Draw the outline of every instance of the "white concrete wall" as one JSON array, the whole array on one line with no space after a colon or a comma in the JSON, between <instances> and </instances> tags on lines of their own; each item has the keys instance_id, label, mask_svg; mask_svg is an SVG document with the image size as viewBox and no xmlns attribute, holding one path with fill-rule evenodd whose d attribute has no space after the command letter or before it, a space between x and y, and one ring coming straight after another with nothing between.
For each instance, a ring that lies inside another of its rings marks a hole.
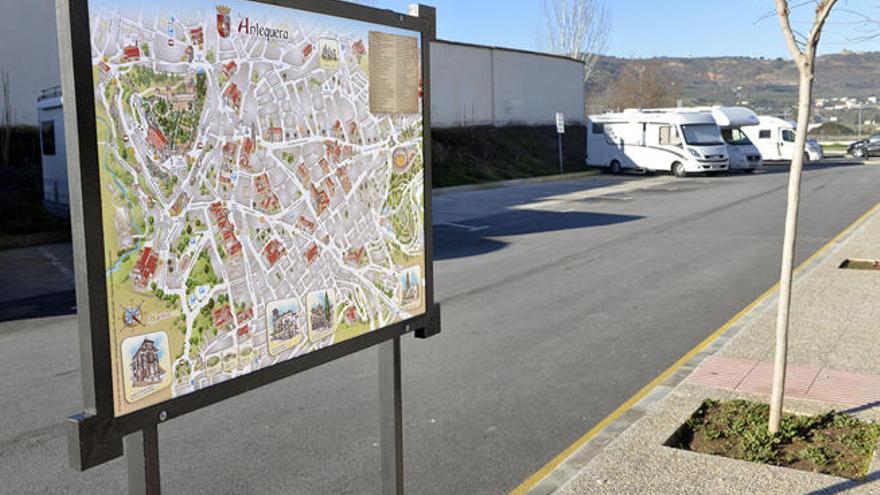
<instances>
[{"instance_id":1,"label":"white concrete wall","mask_svg":"<svg viewBox=\"0 0 880 495\"><path fill-rule=\"evenodd\" d=\"M584 105L583 64L577 61L554 56L497 48L437 41L431 44L432 125L436 127L451 127L477 125L491 125L500 126L512 124L541 125L555 124L555 112L564 112L567 123L585 123Z\"/></svg>"},{"instance_id":2,"label":"white concrete wall","mask_svg":"<svg viewBox=\"0 0 880 495\"><path fill-rule=\"evenodd\" d=\"M11 89L10 94L14 113L13 122L20 124L37 125L36 99L42 90L60 84L60 80L54 0L0 0L0 11L5 16L0 31L0 65L9 75Z\"/></svg>"},{"instance_id":3,"label":"white concrete wall","mask_svg":"<svg viewBox=\"0 0 880 495\"><path fill-rule=\"evenodd\" d=\"M477 125L494 125L492 77L492 50L488 48L477 48L446 43L434 42L431 46L431 115L432 125L439 127L447 127Z\"/></svg>"}]
</instances>

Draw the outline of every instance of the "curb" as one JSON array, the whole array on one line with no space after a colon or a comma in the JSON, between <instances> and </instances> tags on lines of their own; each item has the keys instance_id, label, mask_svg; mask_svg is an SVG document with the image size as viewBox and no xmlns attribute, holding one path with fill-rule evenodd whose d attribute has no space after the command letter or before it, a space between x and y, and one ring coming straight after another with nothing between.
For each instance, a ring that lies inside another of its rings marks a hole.
<instances>
[{"instance_id":1,"label":"curb","mask_svg":"<svg viewBox=\"0 0 880 495\"><path fill-rule=\"evenodd\" d=\"M777 301L779 284L777 282L770 287L700 343L688 351L677 361L637 392L585 434L511 491L510 495L522 495L551 494L572 478L607 446L661 401L692 373L706 358L716 354L745 327ZM880 203L877 203L802 262L795 269L794 282L809 274L823 260L833 254L834 250L880 211Z\"/></svg>"},{"instance_id":2,"label":"curb","mask_svg":"<svg viewBox=\"0 0 880 495\"><path fill-rule=\"evenodd\" d=\"M532 184L559 182L595 176L601 173L597 170L588 170L588 171L556 175L534 177L476 184L472 184L439 188L433 189L433 196L438 197L454 193L475 191L501 188Z\"/></svg>"},{"instance_id":3,"label":"curb","mask_svg":"<svg viewBox=\"0 0 880 495\"><path fill-rule=\"evenodd\" d=\"M28 247L38 245L51 244L65 242L71 240L71 232L68 230L62 230L58 231L42 232L37 233L20 235L12 235L0 237L0 250Z\"/></svg>"}]
</instances>

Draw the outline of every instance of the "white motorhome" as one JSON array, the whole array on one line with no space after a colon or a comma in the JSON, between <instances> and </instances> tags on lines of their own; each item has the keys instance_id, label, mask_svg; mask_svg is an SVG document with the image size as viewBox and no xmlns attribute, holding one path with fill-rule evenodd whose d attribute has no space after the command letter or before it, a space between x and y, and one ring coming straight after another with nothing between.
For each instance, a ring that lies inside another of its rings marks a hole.
<instances>
[{"instance_id":1,"label":"white motorhome","mask_svg":"<svg viewBox=\"0 0 880 495\"><path fill-rule=\"evenodd\" d=\"M678 177L683 177L690 173L715 173L727 170L729 164L727 150L718 126L710 113L683 109L666 109L652 110L630 109L620 113L611 113L589 116L587 130L587 166L606 167L613 173L619 173L626 168L642 171L669 171Z\"/></svg>"},{"instance_id":2,"label":"white motorhome","mask_svg":"<svg viewBox=\"0 0 880 495\"><path fill-rule=\"evenodd\" d=\"M795 135L795 124L790 121L771 116L759 116L759 125L742 128L749 138L757 147L765 161L789 161L793 158ZM805 150L805 161L815 161L823 159L824 155L821 146L813 140L808 140Z\"/></svg>"},{"instance_id":3,"label":"white motorhome","mask_svg":"<svg viewBox=\"0 0 880 495\"><path fill-rule=\"evenodd\" d=\"M749 173L753 172L764 165L760 151L749 138L744 129L753 126L759 125L759 118L752 110L742 107L729 107L715 106L710 109L712 115L721 130L721 134L727 146L730 170L742 170Z\"/></svg>"}]
</instances>

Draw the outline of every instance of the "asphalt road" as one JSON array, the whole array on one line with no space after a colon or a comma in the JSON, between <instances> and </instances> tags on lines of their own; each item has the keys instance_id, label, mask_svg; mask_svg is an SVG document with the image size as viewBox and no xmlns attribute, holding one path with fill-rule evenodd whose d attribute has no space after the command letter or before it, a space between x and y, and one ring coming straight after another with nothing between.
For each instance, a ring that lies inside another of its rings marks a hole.
<instances>
[{"instance_id":1,"label":"asphalt road","mask_svg":"<svg viewBox=\"0 0 880 495\"><path fill-rule=\"evenodd\" d=\"M608 177L448 195L435 199L436 291L443 308L443 333L428 341L404 338L405 463L408 494L473 494L506 492L520 483L775 282L777 278L788 167L772 167L758 174L678 180L670 177ZM369 350L162 425L160 431L165 493L376 493L379 488L378 412L375 351ZM119 460L83 474L64 468L64 436L58 419L77 410L80 400L75 320L64 317L0 325L0 376L0 419L0 478L10 493L121 493L125 464ZM880 166L812 165L804 175L798 257L804 259L879 200Z\"/></svg>"}]
</instances>

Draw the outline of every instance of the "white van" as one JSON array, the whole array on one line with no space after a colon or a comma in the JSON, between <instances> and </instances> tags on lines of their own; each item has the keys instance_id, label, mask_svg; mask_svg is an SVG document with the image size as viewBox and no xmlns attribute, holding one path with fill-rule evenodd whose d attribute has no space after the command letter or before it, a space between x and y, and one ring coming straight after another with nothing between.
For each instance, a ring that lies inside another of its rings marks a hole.
<instances>
[{"instance_id":1,"label":"white van","mask_svg":"<svg viewBox=\"0 0 880 495\"><path fill-rule=\"evenodd\" d=\"M744 129L753 126L759 125L759 118L752 110L742 107L730 107L714 106L710 110L721 131L721 135L727 146L730 170L741 170L750 173L762 167L763 161L761 153L746 134Z\"/></svg>"},{"instance_id":2,"label":"white van","mask_svg":"<svg viewBox=\"0 0 880 495\"><path fill-rule=\"evenodd\" d=\"M669 171L678 177L683 177L690 173L715 173L727 170L729 165L727 150L718 126L710 113L682 109L670 110L652 110L630 109L620 113L611 113L589 116L587 130L587 166L606 167L613 173L619 173L626 168L644 171Z\"/></svg>"},{"instance_id":3,"label":"white van","mask_svg":"<svg viewBox=\"0 0 880 495\"><path fill-rule=\"evenodd\" d=\"M774 116L759 116L759 125L742 128L749 138L757 147L765 161L789 161L793 158L795 135L795 123ZM822 160L824 156L821 146L814 140L808 140L805 150L805 162Z\"/></svg>"}]
</instances>

